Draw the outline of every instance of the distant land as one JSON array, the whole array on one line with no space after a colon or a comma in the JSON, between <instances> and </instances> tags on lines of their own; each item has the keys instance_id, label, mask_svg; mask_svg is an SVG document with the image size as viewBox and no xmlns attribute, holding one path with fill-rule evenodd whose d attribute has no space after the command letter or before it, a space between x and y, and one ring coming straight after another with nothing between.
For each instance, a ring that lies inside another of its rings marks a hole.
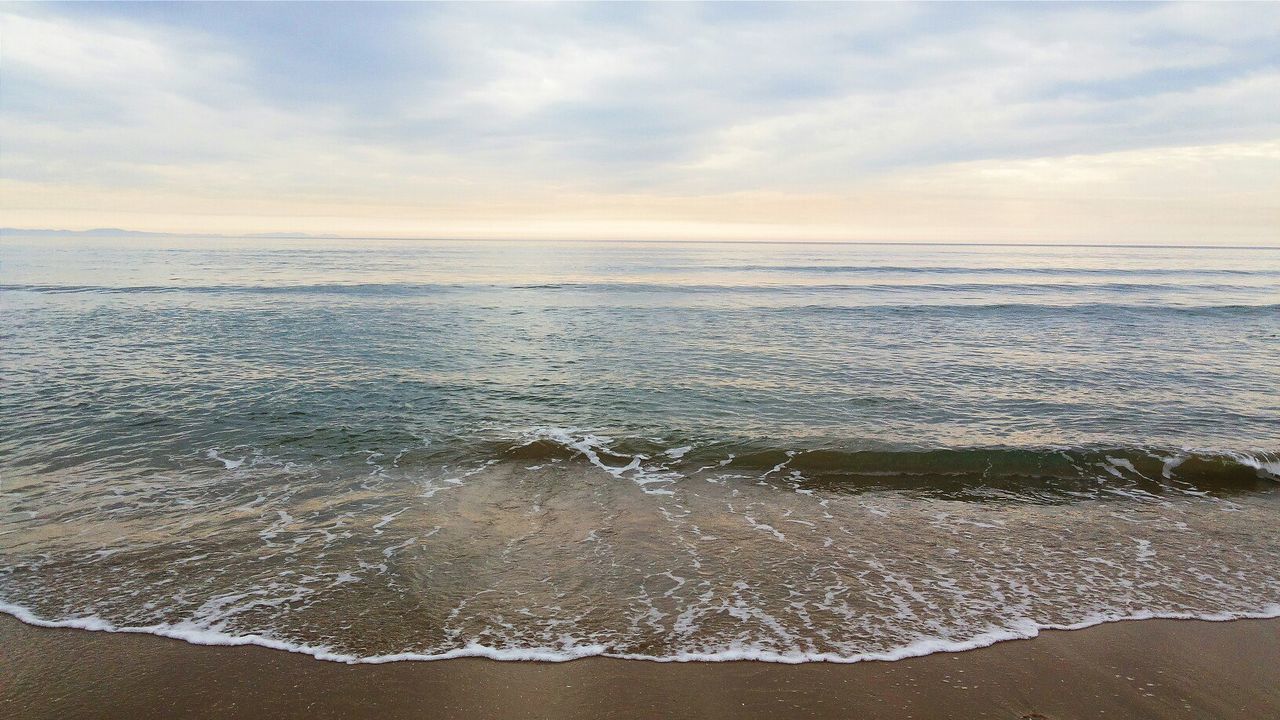
<instances>
[{"instance_id":1,"label":"distant land","mask_svg":"<svg viewBox=\"0 0 1280 720\"><path fill-rule=\"evenodd\" d=\"M333 234L295 233L250 233L233 235L212 233L176 233L140 231L117 228L98 228L83 230L49 229L45 228L6 228L0 228L0 235L18 235L38 237L106 237L110 238L131 237L170 237L177 236L201 238L228 238L232 237L249 238L314 238L337 239L345 236Z\"/></svg>"},{"instance_id":2,"label":"distant land","mask_svg":"<svg viewBox=\"0 0 1280 720\"><path fill-rule=\"evenodd\" d=\"M513 237L475 238L440 236L368 235L291 232L250 233L202 233L141 231L118 228L97 228L81 230L0 227L0 236L19 236L35 238L94 238L109 239L132 238L267 239L306 239L392 241L422 241L543 242L543 239ZM1182 243L1159 244L1155 243L1023 242L938 241L832 240L784 240L674 239L625 239L618 242L663 244L674 243L739 244L767 245L774 244L821 245L920 246L999 246L1022 247L1108 247L1189 249L1202 248L1275 250L1280 246L1259 244L1229 245ZM601 242L607 238L563 238L557 242Z\"/></svg>"}]
</instances>

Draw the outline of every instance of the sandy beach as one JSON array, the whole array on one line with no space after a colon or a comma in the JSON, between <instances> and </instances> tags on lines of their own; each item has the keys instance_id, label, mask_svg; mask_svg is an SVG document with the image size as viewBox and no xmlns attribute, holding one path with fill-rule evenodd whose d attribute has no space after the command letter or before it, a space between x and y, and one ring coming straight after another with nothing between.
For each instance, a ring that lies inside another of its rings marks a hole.
<instances>
[{"instance_id":1,"label":"sandy beach","mask_svg":"<svg viewBox=\"0 0 1280 720\"><path fill-rule=\"evenodd\" d=\"M594 659L560 663L500 662L468 659L350 666L257 647L202 647L152 636L34 628L7 617L0 619L0 714L9 718L313 718L346 717L411 718L787 717L798 718L1262 718L1280 713L1280 620L1245 620L1222 622L1154 620L1114 623L1077 631L1057 631L964 653L938 654L895 662L864 662L855 664L671 663Z\"/></svg>"}]
</instances>

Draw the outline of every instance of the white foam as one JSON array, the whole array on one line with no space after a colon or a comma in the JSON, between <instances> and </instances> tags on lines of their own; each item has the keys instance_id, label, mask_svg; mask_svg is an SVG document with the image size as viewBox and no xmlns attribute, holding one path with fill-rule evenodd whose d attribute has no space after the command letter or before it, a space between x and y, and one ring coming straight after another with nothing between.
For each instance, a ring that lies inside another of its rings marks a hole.
<instances>
[{"instance_id":1,"label":"white foam","mask_svg":"<svg viewBox=\"0 0 1280 720\"><path fill-rule=\"evenodd\" d=\"M1228 455L1242 464L1253 468L1266 474L1273 479L1280 480L1280 458L1275 458L1265 453L1259 453L1255 456L1254 454L1230 452Z\"/></svg>"},{"instance_id":2,"label":"white foam","mask_svg":"<svg viewBox=\"0 0 1280 720\"><path fill-rule=\"evenodd\" d=\"M406 507L394 513L387 514L382 516L379 522L373 525L372 528L375 534L382 534L382 528L393 521L396 517L410 509L411 508Z\"/></svg>"},{"instance_id":3,"label":"white foam","mask_svg":"<svg viewBox=\"0 0 1280 720\"><path fill-rule=\"evenodd\" d=\"M232 460L221 456L216 448L212 448L207 451L206 457L220 461L226 469L231 470L239 468L246 461L247 457L236 460Z\"/></svg>"},{"instance_id":4,"label":"white foam","mask_svg":"<svg viewBox=\"0 0 1280 720\"><path fill-rule=\"evenodd\" d=\"M742 517L750 524L753 529L759 530L773 535L775 539L781 542L786 542L786 536L770 525L759 522L750 516L743 515Z\"/></svg>"},{"instance_id":5,"label":"white foam","mask_svg":"<svg viewBox=\"0 0 1280 720\"><path fill-rule=\"evenodd\" d=\"M475 468L472 468L455 477L444 478L443 482L448 484L444 486L435 485L430 479L424 481L424 485L423 498L430 498L442 490L446 490L462 486L465 480L483 471L493 465L500 461L497 459L492 459Z\"/></svg>"},{"instance_id":6,"label":"white foam","mask_svg":"<svg viewBox=\"0 0 1280 720\"><path fill-rule=\"evenodd\" d=\"M548 440L579 453L593 465L616 478L630 480L640 486L645 493L657 495L672 495L672 491L667 489L646 487L655 484L670 484L682 479L683 475L659 464L647 466L643 463L651 458L643 454L632 455L627 463L621 466L608 464L600 457L601 453L626 457L625 453L617 452L611 448L612 438L583 432L575 428L546 427L533 429L525 435L528 441ZM666 451L669 457L676 459L693 448L689 446Z\"/></svg>"},{"instance_id":7,"label":"white foam","mask_svg":"<svg viewBox=\"0 0 1280 720\"><path fill-rule=\"evenodd\" d=\"M1165 479L1173 479L1172 472L1186 460L1186 456L1173 455L1166 458L1161 458L1163 462L1161 473Z\"/></svg>"},{"instance_id":8,"label":"white foam","mask_svg":"<svg viewBox=\"0 0 1280 720\"><path fill-rule=\"evenodd\" d=\"M1204 613L1161 613L1142 611L1121 615L1095 614L1073 624L1041 624L1028 620L1015 621L1008 627L990 629L967 640L959 641L936 638L921 638L889 651L844 655L793 650L782 651L736 645L710 651L683 651L661 656L609 652L607 647L599 644L576 644L568 637L561 647L542 646L521 648L495 647L471 642L441 653L402 653L368 656L358 656L334 651L328 646L305 645L256 634L236 635L187 623L132 627L115 625L93 616L53 620L42 619L25 607L0 601L0 611L32 626L51 628L71 628L103 632L148 634L180 640L196 645L237 646L253 645L309 655L318 660L355 664L379 664L404 661L432 661L468 657L476 657L502 661L564 662L587 657L604 657L655 662L727 662L747 660L788 664L822 662L846 664L867 661L893 661L943 652L961 652L989 646L1002 641L1031 638L1046 630L1077 630L1113 622L1154 619L1221 621L1280 618L1280 603L1270 604L1256 611Z\"/></svg>"},{"instance_id":9,"label":"white foam","mask_svg":"<svg viewBox=\"0 0 1280 720\"><path fill-rule=\"evenodd\" d=\"M1133 538L1137 546L1135 560L1140 563L1144 563L1149 562L1156 557L1155 551L1151 547L1151 540Z\"/></svg>"}]
</instances>

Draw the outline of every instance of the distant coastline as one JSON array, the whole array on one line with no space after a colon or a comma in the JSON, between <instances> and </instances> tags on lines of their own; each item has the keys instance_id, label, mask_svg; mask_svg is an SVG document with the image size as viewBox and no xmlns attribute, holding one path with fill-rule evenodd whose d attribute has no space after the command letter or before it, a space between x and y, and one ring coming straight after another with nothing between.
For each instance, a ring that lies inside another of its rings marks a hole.
<instances>
[{"instance_id":1,"label":"distant coastline","mask_svg":"<svg viewBox=\"0 0 1280 720\"><path fill-rule=\"evenodd\" d=\"M0 231L0 239L9 236L36 238L135 239L153 238L224 239L396 241L407 242L497 242L544 243L549 241L543 238L497 237L452 237L328 234L292 232L244 233L199 233L144 231L118 228L95 228L82 230L2 227ZM549 242L566 243L587 243L616 242L620 244L781 245L812 246L837 245L952 247L1048 247L1259 250L1280 250L1280 243L1273 245L1153 244L1042 242L909 241L839 240L685 239L674 238L660 239L620 239L567 237Z\"/></svg>"},{"instance_id":2,"label":"distant coastline","mask_svg":"<svg viewBox=\"0 0 1280 720\"><path fill-rule=\"evenodd\" d=\"M17 235L29 237L85 237L118 238L153 237L157 238L182 237L215 239L224 238L299 239L357 239L334 234L287 233L256 233L236 234L161 232L132 230L119 228L96 228L81 230L38 228L19 228L5 227L0 229L0 236L9 235Z\"/></svg>"}]
</instances>

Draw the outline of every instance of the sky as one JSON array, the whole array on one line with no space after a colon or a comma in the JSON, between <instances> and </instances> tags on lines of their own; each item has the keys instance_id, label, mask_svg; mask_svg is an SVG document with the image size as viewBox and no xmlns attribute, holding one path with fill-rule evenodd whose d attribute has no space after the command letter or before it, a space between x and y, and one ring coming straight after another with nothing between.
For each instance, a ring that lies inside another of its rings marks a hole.
<instances>
[{"instance_id":1,"label":"sky","mask_svg":"<svg viewBox=\"0 0 1280 720\"><path fill-rule=\"evenodd\" d=\"M0 224L12 227L82 229L100 227L179 233L303 233L400 237L1280 245L1280 4L535 4L69 3L0 5Z\"/></svg>"}]
</instances>

